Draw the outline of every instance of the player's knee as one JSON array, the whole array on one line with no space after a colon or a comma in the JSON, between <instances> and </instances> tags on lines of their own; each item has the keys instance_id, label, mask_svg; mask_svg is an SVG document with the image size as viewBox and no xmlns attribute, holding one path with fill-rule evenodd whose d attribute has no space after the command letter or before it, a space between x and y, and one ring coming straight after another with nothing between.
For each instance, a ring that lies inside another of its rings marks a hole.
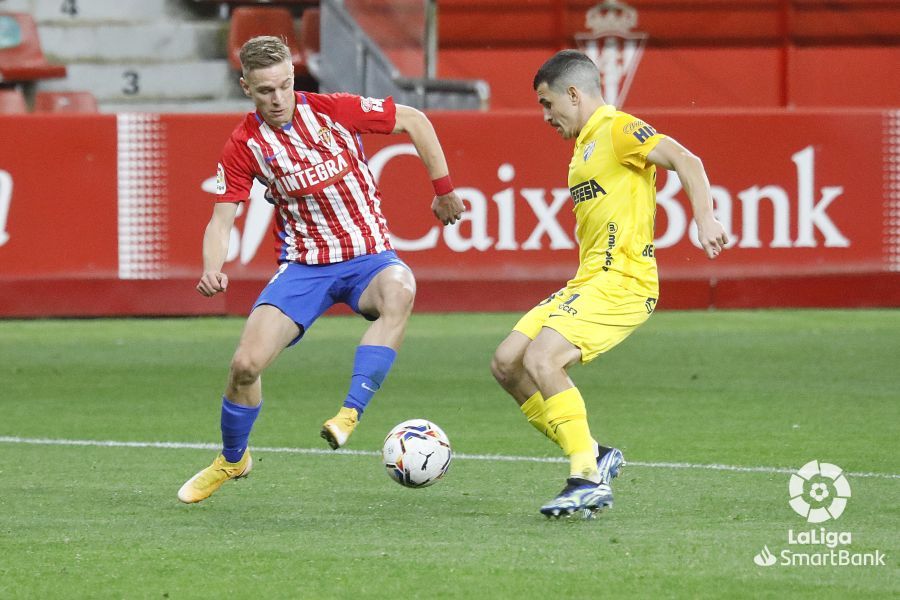
<instances>
[{"instance_id":1,"label":"player's knee","mask_svg":"<svg viewBox=\"0 0 900 600\"><path fill-rule=\"evenodd\" d=\"M493 356L490 364L491 372L496 381L502 385L510 383L513 379L515 374L519 367L517 363L498 350Z\"/></svg>"},{"instance_id":2,"label":"player's knee","mask_svg":"<svg viewBox=\"0 0 900 600\"><path fill-rule=\"evenodd\" d=\"M555 370L554 366L550 363L549 358L543 353L530 346L526 351L523 358L523 364L525 371L532 380L536 382L543 381L546 375Z\"/></svg>"},{"instance_id":3,"label":"player's knee","mask_svg":"<svg viewBox=\"0 0 900 600\"><path fill-rule=\"evenodd\" d=\"M405 318L409 316L412 310L415 298L415 286L406 282L395 282L384 291L384 300L383 307L381 311L382 316L397 317Z\"/></svg>"},{"instance_id":4,"label":"player's knee","mask_svg":"<svg viewBox=\"0 0 900 600\"><path fill-rule=\"evenodd\" d=\"M231 365L231 375L233 382L237 385L249 385L255 382L260 375L261 369L259 363L252 358L249 353L238 351L233 357Z\"/></svg>"}]
</instances>

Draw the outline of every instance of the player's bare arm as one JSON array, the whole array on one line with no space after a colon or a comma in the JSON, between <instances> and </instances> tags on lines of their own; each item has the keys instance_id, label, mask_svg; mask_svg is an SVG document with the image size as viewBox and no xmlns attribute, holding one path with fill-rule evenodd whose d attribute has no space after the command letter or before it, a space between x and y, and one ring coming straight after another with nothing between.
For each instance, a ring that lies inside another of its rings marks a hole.
<instances>
[{"instance_id":1,"label":"player's bare arm","mask_svg":"<svg viewBox=\"0 0 900 600\"><path fill-rule=\"evenodd\" d=\"M648 155L647 161L668 170L674 170L678 175L691 203L694 219L697 224L700 244L710 259L716 258L725 248L728 242L724 227L714 216L709 182L701 160L673 139L664 137Z\"/></svg>"},{"instance_id":2,"label":"player's bare arm","mask_svg":"<svg viewBox=\"0 0 900 600\"><path fill-rule=\"evenodd\" d=\"M231 229L233 225L238 207L237 203L222 202L215 204L212 216L206 228L203 241L203 273L196 287L199 293L210 298L220 292L225 292L228 285L228 277L221 270L226 258Z\"/></svg>"},{"instance_id":3,"label":"player's bare arm","mask_svg":"<svg viewBox=\"0 0 900 600\"><path fill-rule=\"evenodd\" d=\"M407 133L410 137L433 182L439 182L448 178L449 171L441 145L430 121L420 110L404 105L396 105L396 122L393 133ZM432 210L435 216L445 225L454 223L458 220L465 209L461 200L452 188L446 193L440 193L440 186L436 183L436 195L432 203Z\"/></svg>"}]
</instances>

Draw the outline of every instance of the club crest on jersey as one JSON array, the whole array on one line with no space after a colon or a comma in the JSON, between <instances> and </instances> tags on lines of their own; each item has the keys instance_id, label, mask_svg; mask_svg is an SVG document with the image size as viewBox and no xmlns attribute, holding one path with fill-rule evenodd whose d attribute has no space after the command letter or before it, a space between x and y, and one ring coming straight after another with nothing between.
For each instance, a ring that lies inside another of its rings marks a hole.
<instances>
[{"instance_id":1,"label":"club crest on jersey","mask_svg":"<svg viewBox=\"0 0 900 600\"><path fill-rule=\"evenodd\" d=\"M218 195L225 195L227 188L224 169L222 164L218 163L217 167L215 189L215 193Z\"/></svg>"},{"instance_id":2,"label":"club crest on jersey","mask_svg":"<svg viewBox=\"0 0 900 600\"><path fill-rule=\"evenodd\" d=\"M595 149L596 141L591 141L585 148L583 154L583 159L586 163L590 157Z\"/></svg>"},{"instance_id":3,"label":"club crest on jersey","mask_svg":"<svg viewBox=\"0 0 900 600\"><path fill-rule=\"evenodd\" d=\"M590 200L602 195L606 195L607 193L601 185L592 179L576 185L570 188L570 194L575 204Z\"/></svg>"},{"instance_id":4,"label":"club crest on jersey","mask_svg":"<svg viewBox=\"0 0 900 600\"><path fill-rule=\"evenodd\" d=\"M327 127L323 127L319 129L317 134L322 143L330 147L334 145L334 139L331 130Z\"/></svg>"},{"instance_id":5,"label":"club crest on jersey","mask_svg":"<svg viewBox=\"0 0 900 600\"><path fill-rule=\"evenodd\" d=\"M373 98L369 97L361 97L361 109L366 113L373 111L378 112L384 112L384 106L383 108L384 99Z\"/></svg>"}]
</instances>

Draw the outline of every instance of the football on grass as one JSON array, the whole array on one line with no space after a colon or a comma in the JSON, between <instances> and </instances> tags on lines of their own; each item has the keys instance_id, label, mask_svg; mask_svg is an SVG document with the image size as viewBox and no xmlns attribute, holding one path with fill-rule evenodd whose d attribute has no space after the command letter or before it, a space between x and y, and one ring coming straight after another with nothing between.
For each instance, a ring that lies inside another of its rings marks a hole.
<instances>
[{"instance_id":1,"label":"football on grass","mask_svg":"<svg viewBox=\"0 0 900 600\"><path fill-rule=\"evenodd\" d=\"M422 419L412 419L399 424L390 431L385 439L382 450L383 463L388 474L392 479L406 487L418 488L430 486L442 477L448 470L451 460L452 454L449 440L444 432L432 422Z\"/></svg>"}]
</instances>

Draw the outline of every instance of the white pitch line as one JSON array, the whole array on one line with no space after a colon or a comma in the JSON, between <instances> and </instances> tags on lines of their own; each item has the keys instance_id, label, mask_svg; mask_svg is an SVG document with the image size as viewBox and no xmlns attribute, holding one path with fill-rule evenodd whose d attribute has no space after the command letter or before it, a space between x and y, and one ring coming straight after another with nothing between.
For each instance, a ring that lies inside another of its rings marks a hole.
<instances>
[{"instance_id":1,"label":"white pitch line","mask_svg":"<svg viewBox=\"0 0 900 600\"><path fill-rule=\"evenodd\" d=\"M0 436L0 443L40 445L143 448L220 450L222 444L208 443L164 442L142 442L107 440L82 440L16 437L12 436ZM668 469L690 469L750 473L793 474L797 469L760 466L751 467L716 464L650 462L628 461L627 466ZM322 455L380 456L380 452L342 449L335 451L326 449L284 447L267 447L253 446L254 451L259 452ZM473 460L515 462L559 463L566 462L566 459L557 457L537 457L502 455L454 453L454 458L462 460ZM900 479L900 474L865 472L847 472L846 476L864 478Z\"/></svg>"}]
</instances>

